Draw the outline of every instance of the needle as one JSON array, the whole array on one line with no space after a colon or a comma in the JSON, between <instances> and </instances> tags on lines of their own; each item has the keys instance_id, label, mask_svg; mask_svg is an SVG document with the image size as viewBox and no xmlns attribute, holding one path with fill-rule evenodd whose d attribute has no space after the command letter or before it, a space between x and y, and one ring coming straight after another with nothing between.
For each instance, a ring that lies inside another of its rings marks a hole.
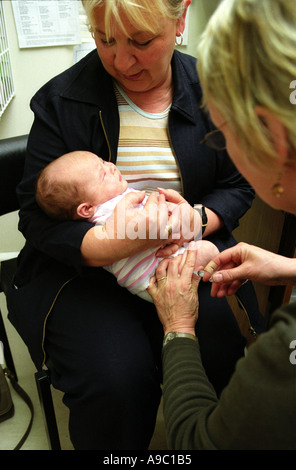
<instances>
[{"instance_id":1,"label":"needle","mask_svg":"<svg viewBox=\"0 0 296 470\"><path fill-rule=\"evenodd\" d=\"M204 277L204 271L202 270L196 270L198 271L193 271L193 273L202 278ZM213 282L212 277L209 279L209 282Z\"/></svg>"}]
</instances>

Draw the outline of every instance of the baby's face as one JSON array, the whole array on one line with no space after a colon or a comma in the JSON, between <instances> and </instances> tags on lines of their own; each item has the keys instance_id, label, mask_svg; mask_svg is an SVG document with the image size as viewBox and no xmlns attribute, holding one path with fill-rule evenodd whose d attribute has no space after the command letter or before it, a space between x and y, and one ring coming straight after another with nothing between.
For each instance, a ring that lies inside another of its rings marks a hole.
<instances>
[{"instance_id":1,"label":"baby's face","mask_svg":"<svg viewBox=\"0 0 296 470\"><path fill-rule=\"evenodd\" d=\"M120 172L114 164L110 162L107 162L98 157L92 159L91 166L91 171L89 177L89 183L93 194L95 198L94 205L99 205L121 194L126 190L128 185L127 181L123 179Z\"/></svg>"}]
</instances>

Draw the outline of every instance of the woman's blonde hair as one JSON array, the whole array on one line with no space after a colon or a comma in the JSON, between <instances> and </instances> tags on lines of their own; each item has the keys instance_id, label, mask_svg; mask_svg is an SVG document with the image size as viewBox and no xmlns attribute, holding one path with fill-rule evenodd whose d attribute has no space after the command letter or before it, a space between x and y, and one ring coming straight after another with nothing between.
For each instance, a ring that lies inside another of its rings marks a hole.
<instances>
[{"instance_id":1,"label":"woman's blonde hair","mask_svg":"<svg viewBox=\"0 0 296 470\"><path fill-rule=\"evenodd\" d=\"M113 17L122 30L126 33L125 29L120 16L122 12L126 15L129 21L139 29L141 30L150 32L154 34L159 31L160 23L160 19L163 18L178 19L182 14L184 10L184 0L82 0L88 19L89 25L89 29L93 34L93 18L94 10L99 7L105 6L105 31L107 39L112 36L110 29L111 21L109 20Z\"/></svg>"},{"instance_id":2,"label":"woman's blonde hair","mask_svg":"<svg viewBox=\"0 0 296 470\"><path fill-rule=\"evenodd\" d=\"M210 20L200 42L198 52L198 69L203 89L205 103L210 101L232 127L243 147L247 159L261 166L272 165L277 156L272 140L263 121L256 115L255 106L262 106L268 108L286 128L288 138L290 155L295 154L296 145L295 108L290 99L291 92L290 85L296 78L296 7L295 0L223 0Z\"/></svg>"}]
</instances>

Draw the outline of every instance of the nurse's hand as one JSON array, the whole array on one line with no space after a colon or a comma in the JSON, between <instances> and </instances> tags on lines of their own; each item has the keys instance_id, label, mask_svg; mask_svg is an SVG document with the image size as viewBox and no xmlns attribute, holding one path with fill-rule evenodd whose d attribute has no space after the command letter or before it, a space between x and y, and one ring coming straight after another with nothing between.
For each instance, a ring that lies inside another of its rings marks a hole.
<instances>
[{"instance_id":1,"label":"nurse's hand","mask_svg":"<svg viewBox=\"0 0 296 470\"><path fill-rule=\"evenodd\" d=\"M228 249L220 253L211 260L204 269L204 281L212 280L211 296L216 297L222 297L226 295L232 295L248 280L259 282L266 285L285 285L289 284L294 285L296 282L296 259L287 258L245 243L240 243L235 246Z\"/></svg>"}]
</instances>

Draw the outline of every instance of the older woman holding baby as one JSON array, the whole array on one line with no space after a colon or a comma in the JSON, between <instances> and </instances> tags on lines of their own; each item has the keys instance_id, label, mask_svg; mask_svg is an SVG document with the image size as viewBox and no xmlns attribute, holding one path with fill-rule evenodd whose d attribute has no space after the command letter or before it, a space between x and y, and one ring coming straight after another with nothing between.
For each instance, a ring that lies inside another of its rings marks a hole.
<instances>
[{"instance_id":1,"label":"older woman holding baby","mask_svg":"<svg viewBox=\"0 0 296 470\"><path fill-rule=\"evenodd\" d=\"M194 218L194 204L203 204L204 228L203 235L216 244L220 251L235 244L231 233L252 203L254 192L235 168L223 149L210 149L200 143L205 134L215 129L200 106L202 100L195 59L174 50L176 40L182 37L189 0L88 0L84 4L97 48L71 68L49 82L33 98L31 104L35 117L29 138L25 173L18 190L21 205L20 228L27 241L19 259L18 270L8 296L9 316L28 346L36 367L49 366L53 385L64 392L64 401L70 410L70 435L75 449L146 449L153 433L161 394L161 351L163 331L153 305L134 296L118 286L114 277L100 267L150 247L168 245L159 255L171 254L180 240L162 240L158 231L156 238L127 239L96 237L94 224L87 221L55 221L46 216L37 206L34 192L37 175L50 162L65 153L76 150L92 151L104 160L115 163L129 184L143 192L130 194L124 199L126 211L144 199L144 191L151 193L145 206L148 220L150 206L155 205L158 210L154 213L159 225L168 214L163 213L164 196L157 188L171 188L183 195L180 207L191 204L190 215ZM228 382L238 358L243 355L245 342L226 300L210 298L210 287L206 283L200 287L200 311L198 329L204 366L218 395ZM252 286L248 283L239 293L255 329L261 330L262 324Z\"/></svg>"}]
</instances>

